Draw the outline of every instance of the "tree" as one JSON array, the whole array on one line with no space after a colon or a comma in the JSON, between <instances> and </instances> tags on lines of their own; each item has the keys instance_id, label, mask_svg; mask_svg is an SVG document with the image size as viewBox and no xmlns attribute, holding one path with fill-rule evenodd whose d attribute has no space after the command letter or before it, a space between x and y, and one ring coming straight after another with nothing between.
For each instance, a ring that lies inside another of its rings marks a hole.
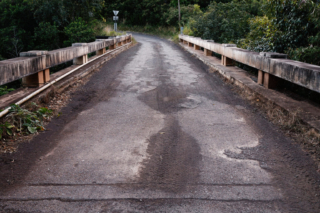
<instances>
[{"instance_id":1,"label":"tree","mask_svg":"<svg viewBox=\"0 0 320 213\"><path fill-rule=\"evenodd\" d=\"M75 21L71 22L68 26L64 28L64 32L67 38L64 42L64 45L66 46L70 46L73 44L71 43L84 42L89 42L94 41L94 34L93 29L88 26L83 19L79 17Z\"/></svg>"},{"instance_id":2,"label":"tree","mask_svg":"<svg viewBox=\"0 0 320 213\"><path fill-rule=\"evenodd\" d=\"M193 35L201 37L204 39L212 39L218 42L224 43L235 42L239 39L244 38L249 31L249 20L252 16L249 12L249 8L248 4L244 1L233 1L228 3L219 3L213 2L209 7L206 13L195 18L196 19L191 20L190 25Z\"/></svg>"}]
</instances>

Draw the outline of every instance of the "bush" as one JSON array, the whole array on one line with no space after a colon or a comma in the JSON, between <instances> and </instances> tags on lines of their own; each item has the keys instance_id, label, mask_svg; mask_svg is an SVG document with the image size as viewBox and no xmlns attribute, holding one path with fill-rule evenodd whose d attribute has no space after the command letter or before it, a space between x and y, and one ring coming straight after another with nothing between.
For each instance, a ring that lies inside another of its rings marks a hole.
<instances>
[{"instance_id":1,"label":"bush","mask_svg":"<svg viewBox=\"0 0 320 213\"><path fill-rule=\"evenodd\" d=\"M275 33L275 28L272 24L270 19L266 16L260 17L262 16L259 16L249 19L249 32L246 37L245 39L242 39L237 42L238 46L242 48L252 50L258 52L264 52L271 51L273 48L272 37Z\"/></svg>"},{"instance_id":2,"label":"bush","mask_svg":"<svg viewBox=\"0 0 320 213\"><path fill-rule=\"evenodd\" d=\"M267 5L270 9L273 17L272 22L276 29L274 32L272 39L273 45L273 51L278 52L285 52L291 48L295 48L304 46L308 46L308 37L314 34L315 30L313 22L310 22L312 14L314 9L313 5L313 1L309 0L270 0Z\"/></svg>"},{"instance_id":3,"label":"bush","mask_svg":"<svg viewBox=\"0 0 320 213\"><path fill-rule=\"evenodd\" d=\"M199 5L195 4L196 5L187 5L189 6L182 5L181 8L181 21L180 25L183 26L184 26L188 23L189 19L201 13L203 13L202 12ZM171 7L164 15L166 22L167 25L172 26L178 26L179 24L179 17L178 8L176 7Z\"/></svg>"},{"instance_id":4,"label":"bush","mask_svg":"<svg viewBox=\"0 0 320 213\"><path fill-rule=\"evenodd\" d=\"M92 28L86 23L85 22L82 18L79 18L75 21L71 22L68 26L64 28L64 33L67 38L64 42L64 46L70 46L73 44L71 43L89 42L94 41L95 37L94 36L94 32Z\"/></svg>"},{"instance_id":5,"label":"bush","mask_svg":"<svg viewBox=\"0 0 320 213\"><path fill-rule=\"evenodd\" d=\"M38 27L35 28L34 37L34 41L36 45L36 48L34 49L43 50L50 50L57 49L59 46L59 32L56 24L51 25L50 23L46 22L41 22Z\"/></svg>"},{"instance_id":6,"label":"bush","mask_svg":"<svg viewBox=\"0 0 320 213\"><path fill-rule=\"evenodd\" d=\"M209 6L208 11L204 14L198 16L195 20L190 22L190 26L194 36L202 37L204 39L212 39L218 42L222 43L235 42L239 39L244 38L249 31L249 25L248 20L253 16L247 11L251 11L248 5L245 1L233 1L228 3L218 3L214 2Z\"/></svg>"},{"instance_id":7,"label":"bush","mask_svg":"<svg viewBox=\"0 0 320 213\"><path fill-rule=\"evenodd\" d=\"M14 91L14 89L12 88L7 88L7 86L3 87L0 87L0 96L7 94L12 91Z\"/></svg>"}]
</instances>

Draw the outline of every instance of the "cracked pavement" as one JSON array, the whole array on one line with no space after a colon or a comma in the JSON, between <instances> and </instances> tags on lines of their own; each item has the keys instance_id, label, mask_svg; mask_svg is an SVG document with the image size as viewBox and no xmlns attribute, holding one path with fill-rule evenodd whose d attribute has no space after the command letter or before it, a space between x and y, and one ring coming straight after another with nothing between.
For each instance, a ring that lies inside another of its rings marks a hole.
<instances>
[{"instance_id":1,"label":"cracked pavement","mask_svg":"<svg viewBox=\"0 0 320 213\"><path fill-rule=\"evenodd\" d=\"M7 187L0 193L0 212L215 212L249 212L319 212L319 175L315 172L315 164L302 150L235 93L232 86L226 84L216 74L208 74L208 67L172 43L155 37L135 34L135 38L139 44L106 63L90 80L73 94L72 101L62 111L62 116L53 120L47 127L49 131L40 134L27 145L23 145L15 155L10 157L15 160L15 164L10 166L12 173L4 178L13 179L14 184Z\"/></svg>"}]
</instances>

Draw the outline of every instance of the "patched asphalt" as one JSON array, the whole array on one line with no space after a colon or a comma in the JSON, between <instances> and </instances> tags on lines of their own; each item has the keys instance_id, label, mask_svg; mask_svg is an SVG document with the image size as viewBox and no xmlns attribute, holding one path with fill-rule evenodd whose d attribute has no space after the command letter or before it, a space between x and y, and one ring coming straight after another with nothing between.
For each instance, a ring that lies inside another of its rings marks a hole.
<instances>
[{"instance_id":1,"label":"patched asphalt","mask_svg":"<svg viewBox=\"0 0 320 213\"><path fill-rule=\"evenodd\" d=\"M313 161L300 148L233 91L233 87L224 83L222 79L214 74L208 74L208 67L173 43L156 37L134 34L139 44L106 63L90 80L72 95L72 101L63 109L60 117L54 119L47 127L48 131L40 134L29 143L23 144L15 155L2 157L10 160L0 162L4 172L0 177L11 185L2 184L0 212L215 212L246 212L320 212L319 191L320 178Z\"/></svg>"}]
</instances>

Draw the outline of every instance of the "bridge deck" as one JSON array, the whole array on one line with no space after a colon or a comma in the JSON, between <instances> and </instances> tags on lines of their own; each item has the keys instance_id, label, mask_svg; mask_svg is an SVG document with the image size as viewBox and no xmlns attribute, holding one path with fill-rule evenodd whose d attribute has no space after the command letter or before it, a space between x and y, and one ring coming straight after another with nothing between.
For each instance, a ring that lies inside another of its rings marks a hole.
<instances>
[{"instance_id":1,"label":"bridge deck","mask_svg":"<svg viewBox=\"0 0 320 213\"><path fill-rule=\"evenodd\" d=\"M319 212L319 201L317 183L319 176L315 171L313 161L301 149L258 113L245 101L232 91L232 87L224 83L218 76L207 74L208 67L178 47L166 41L148 36L136 35L139 45L121 54L102 67L100 72L95 73L88 82L73 95L72 100L63 110L61 116L53 120L47 127L48 131L37 136L30 143L21 145L20 151L11 157L15 162L1 166L2 170L7 169L11 175L7 182L15 180L16 184L8 188L0 194L0 211L51 212L229 212Z\"/></svg>"}]
</instances>

